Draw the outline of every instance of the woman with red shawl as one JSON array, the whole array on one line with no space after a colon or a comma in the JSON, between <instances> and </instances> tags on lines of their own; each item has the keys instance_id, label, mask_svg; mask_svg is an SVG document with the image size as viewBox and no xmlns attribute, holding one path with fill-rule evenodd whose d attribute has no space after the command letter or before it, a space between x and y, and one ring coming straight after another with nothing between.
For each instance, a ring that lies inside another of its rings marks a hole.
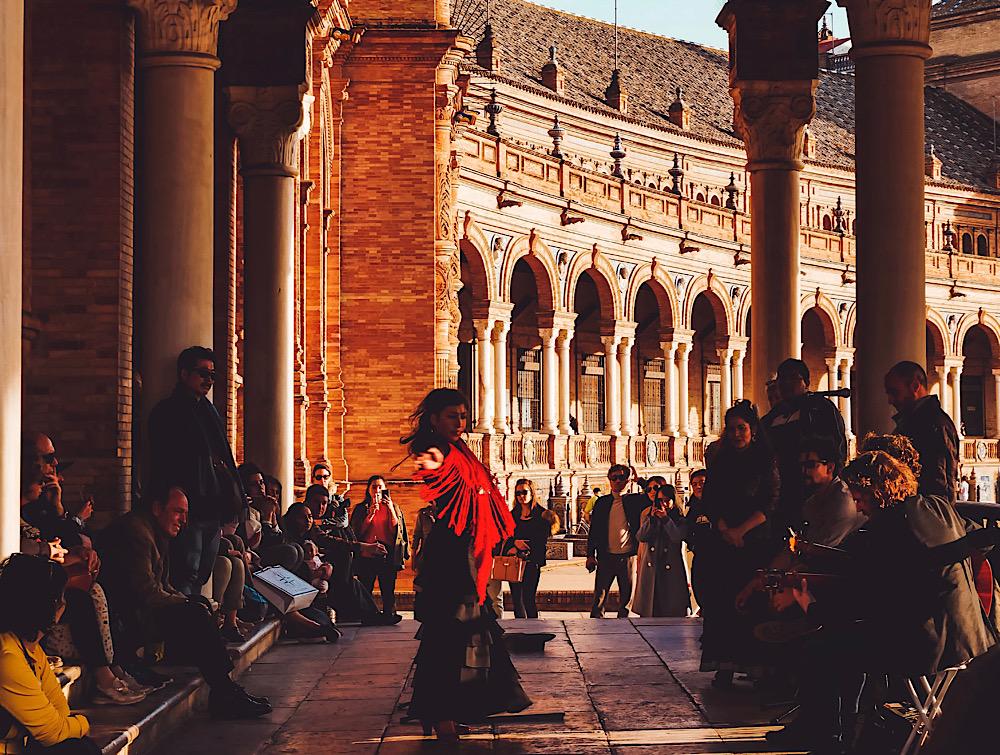
<instances>
[{"instance_id":1,"label":"woman with red shawl","mask_svg":"<svg viewBox=\"0 0 1000 755\"><path fill-rule=\"evenodd\" d=\"M421 721L426 735L434 728L439 739L457 740L456 722L475 722L500 712L519 712L531 705L501 638L503 631L484 606L494 547L513 533L513 521L504 499L493 482L491 474L460 438L466 429L469 402L459 391L437 388L429 393L412 417L415 429L403 439L415 460L414 479L425 484L421 495L436 507L436 519L424 546L422 567L415 581L415 616L421 623L409 715Z\"/></svg>"}]
</instances>

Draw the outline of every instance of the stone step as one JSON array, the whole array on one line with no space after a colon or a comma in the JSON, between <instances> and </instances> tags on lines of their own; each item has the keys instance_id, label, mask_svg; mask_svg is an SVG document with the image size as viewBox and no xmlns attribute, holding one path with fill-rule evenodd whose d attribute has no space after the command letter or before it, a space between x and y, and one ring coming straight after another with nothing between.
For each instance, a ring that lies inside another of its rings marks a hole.
<instances>
[{"instance_id":1,"label":"stone step","mask_svg":"<svg viewBox=\"0 0 1000 755\"><path fill-rule=\"evenodd\" d=\"M97 706L74 708L74 712L85 713L91 724L91 735L101 748L104 755L147 755L173 731L185 723L199 707L204 709L208 695L208 687L194 669L187 667L157 667L157 671L171 675L175 681L166 688L154 693L138 704L130 706ZM241 674L276 642L280 633L280 623L274 618L259 625L245 643L239 646L229 646L235 668L233 674L234 678ZM65 694L76 696L74 687L80 677L79 668L70 666L63 669L60 678Z\"/></svg>"},{"instance_id":2,"label":"stone step","mask_svg":"<svg viewBox=\"0 0 1000 755\"><path fill-rule=\"evenodd\" d=\"M589 612L592 606L593 596L593 590L539 590L536 595L536 602L540 611L556 611ZM396 610L405 611L413 610L414 595L412 591L396 592ZM612 591L609 595L606 605L606 611L610 612L618 610L619 600L619 595L618 591ZM503 592L505 609L509 612L513 603L508 589Z\"/></svg>"}]
</instances>

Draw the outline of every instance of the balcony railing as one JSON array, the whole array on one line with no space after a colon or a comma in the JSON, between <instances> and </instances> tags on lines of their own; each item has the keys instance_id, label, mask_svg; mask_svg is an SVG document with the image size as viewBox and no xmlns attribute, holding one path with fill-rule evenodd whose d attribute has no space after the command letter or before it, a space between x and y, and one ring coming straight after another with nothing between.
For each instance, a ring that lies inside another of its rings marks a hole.
<instances>
[{"instance_id":1,"label":"balcony railing","mask_svg":"<svg viewBox=\"0 0 1000 755\"><path fill-rule=\"evenodd\" d=\"M973 438L966 438L961 441L961 463L966 464L995 464L1000 463L1000 440L983 438L979 439Z\"/></svg>"}]
</instances>

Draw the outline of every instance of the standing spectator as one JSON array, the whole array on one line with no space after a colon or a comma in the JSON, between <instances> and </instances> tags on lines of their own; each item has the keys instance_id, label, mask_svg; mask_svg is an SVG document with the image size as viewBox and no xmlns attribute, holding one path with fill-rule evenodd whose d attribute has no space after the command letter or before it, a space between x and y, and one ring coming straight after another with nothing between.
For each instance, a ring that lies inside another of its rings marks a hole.
<instances>
[{"instance_id":1,"label":"standing spectator","mask_svg":"<svg viewBox=\"0 0 1000 755\"><path fill-rule=\"evenodd\" d=\"M182 351L177 360L177 384L172 394L154 407L149 419L150 463L152 487L176 486L185 492L190 506L190 523L171 543L171 583L183 594L196 595L208 580L214 568L221 534L221 524L245 508L246 498L222 422L213 404L207 397L213 386L216 374L214 353L205 347L193 346Z\"/></svg>"},{"instance_id":2,"label":"standing spectator","mask_svg":"<svg viewBox=\"0 0 1000 755\"><path fill-rule=\"evenodd\" d=\"M373 557L362 554L354 563L355 572L364 586L372 590L377 577L381 596L383 612L387 619L395 619L395 590L396 576L409 556L409 546L405 520L399 507L392 501L384 478L376 474L367 481L365 499L355 507L351 515L350 524L360 541L379 543L386 549L386 556Z\"/></svg>"},{"instance_id":3,"label":"standing spectator","mask_svg":"<svg viewBox=\"0 0 1000 755\"><path fill-rule=\"evenodd\" d=\"M964 475L959 479L958 490L958 501L963 502L968 502L970 498L970 481L968 475Z\"/></svg>"},{"instance_id":4,"label":"standing spectator","mask_svg":"<svg viewBox=\"0 0 1000 755\"><path fill-rule=\"evenodd\" d=\"M549 537L557 532L559 527L558 517L539 503L533 481L524 478L516 480L514 493L515 501L512 513L515 526L512 542L508 541L508 554L516 554L526 561L521 583L510 583L511 595L514 605L513 609L516 618L538 618L536 595L541 570L546 562L546 548Z\"/></svg>"},{"instance_id":5,"label":"standing spectator","mask_svg":"<svg viewBox=\"0 0 1000 755\"><path fill-rule=\"evenodd\" d=\"M958 436L953 422L943 410L938 398L929 392L926 372L918 363L903 361L893 366L885 376L885 388L889 403L896 409L897 413L894 418L897 433L909 437L917 452L921 466L917 490L923 495L934 495L943 497L950 501L955 500L955 484L958 468Z\"/></svg>"},{"instance_id":6,"label":"standing spectator","mask_svg":"<svg viewBox=\"0 0 1000 755\"><path fill-rule=\"evenodd\" d=\"M169 550L168 542L181 532L187 520L188 502L184 492L176 486L155 486L149 491L148 504L117 519L102 533L101 544L106 564L101 577L112 607L123 623L133 648L142 647L150 638L165 641L169 657L179 656L194 663L210 687L209 709L212 716L226 718L255 718L271 712L272 708L266 699L250 695L229 677L233 666L212 615L204 603L181 593L168 582Z\"/></svg>"},{"instance_id":7,"label":"standing spectator","mask_svg":"<svg viewBox=\"0 0 1000 755\"><path fill-rule=\"evenodd\" d=\"M39 643L43 631L58 621L65 608L63 593L67 576L59 564L23 554L14 554L0 564L0 604L6 607L0 615L0 716L6 720L0 732L0 751L18 753L27 751L26 738L30 737L43 751L68 755L97 755L101 750L88 736L90 723L84 716L71 714L67 701Z\"/></svg>"},{"instance_id":8,"label":"standing spectator","mask_svg":"<svg viewBox=\"0 0 1000 755\"><path fill-rule=\"evenodd\" d=\"M681 549L683 538L683 518L677 505L675 488L660 477L650 478L647 488L653 488L655 499L642 513L638 532L639 548L638 552L636 590L633 610L642 617L687 616L690 606L690 597ZM663 482L658 486L652 485L655 479Z\"/></svg>"},{"instance_id":9,"label":"standing spectator","mask_svg":"<svg viewBox=\"0 0 1000 755\"><path fill-rule=\"evenodd\" d=\"M419 510L413 534L412 543L412 559L411 563L414 571L418 573L421 567L423 555L423 551L426 540L431 531L436 520L436 514L434 505L428 505Z\"/></svg>"},{"instance_id":10,"label":"standing spectator","mask_svg":"<svg viewBox=\"0 0 1000 755\"><path fill-rule=\"evenodd\" d=\"M703 543L709 548L713 535L712 523L705 510L702 498L707 476L706 469L697 469L690 474L690 486L691 490L684 522L685 541L689 555L688 560L691 590L695 605L691 606L700 614L700 609L706 570L701 568L698 554Z\"/></svg>"},{"instance_id":11,"label":"standing spectator","mask_svg":"<svg viewBox=\"0 0 1000 755\"><path fill-rule=\"evenodd\" d=\"M807 365L800 359L787 359L779 365L777 372L777 385L782 401L760 420L761 430L774 451L781 480L779 507L776 513L781 520L781 532L788 526L797 531L801 528L802 509L805 493L799 458L803 437L820 437L828 439L834 448L835 456L833 460L839 472L847 456L847 440L843 417L833 401L809 391L810 375Z\"/></svg>"},{"instance_id":12,"label":"standing spectator","mask_svg":"<svg viewBox=\"0 0 1000 755\"><path fill-rule=\"evenodd\" d=\"M726 412L723 445L709 468L704 493L704 506L713 528L712 536L699 543L697 553L699 571L703 570L704 580L699 594L703 623L701 671L716 671L713 686L724 688L731 687L734 671L747 668L754 657L752 629L746 616L736 610L736 596L758 569L770 560L774 550L769 532L770 521L778 501L779 479L775 460L766 444L757 437L758 421L754 407L748 400L738 402Z\"/></svg>"},{"instance_id":13,"label":"standing spectator","mask_svg":"<svg viewBox=\"0 0 1000 755\"><path fill-rule=\"evenodd\" d=\"M629 468L617 463L609 469L608 476L611 487L611 494L599 497L593 508L587 546L587 569L596 571L593 603L591 613L591 618L603 618L605 606L612 583L617 581L620 599L618 618L628 618L633 586L634 559L638 548L637 535L642 511L649 500L643 495L622 495L631 477Z\"/></svg>"}]
</instances>

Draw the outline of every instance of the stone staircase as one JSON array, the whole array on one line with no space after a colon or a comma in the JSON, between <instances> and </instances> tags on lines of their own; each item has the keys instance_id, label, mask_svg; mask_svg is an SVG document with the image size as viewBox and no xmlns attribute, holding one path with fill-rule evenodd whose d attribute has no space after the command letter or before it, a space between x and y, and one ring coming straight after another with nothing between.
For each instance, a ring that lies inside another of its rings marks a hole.
<instances>
[{"instance_id":1,"label":"stone staircase","mask_svg":"<svg viewBox=\"0 0 1000 755\"><path fill-rule=\"evenodd\" d=\"M88 681L79 666L66 666L57 673L73 711L86 715L91 725L91 736L102 749L103 755L148 755L173 731L182 725L207 704L208 687L194 669L187 667L158 666L157 670L172 676L175 681L166 688L154 693L138 704L130 706L88 706L81 704ZM273 619L258 625L252 635L241 646L229 646L235 668L233 674L234 678L242 674L276 642L280 634L280 623Z\"/></svg>"}]
</instances>

